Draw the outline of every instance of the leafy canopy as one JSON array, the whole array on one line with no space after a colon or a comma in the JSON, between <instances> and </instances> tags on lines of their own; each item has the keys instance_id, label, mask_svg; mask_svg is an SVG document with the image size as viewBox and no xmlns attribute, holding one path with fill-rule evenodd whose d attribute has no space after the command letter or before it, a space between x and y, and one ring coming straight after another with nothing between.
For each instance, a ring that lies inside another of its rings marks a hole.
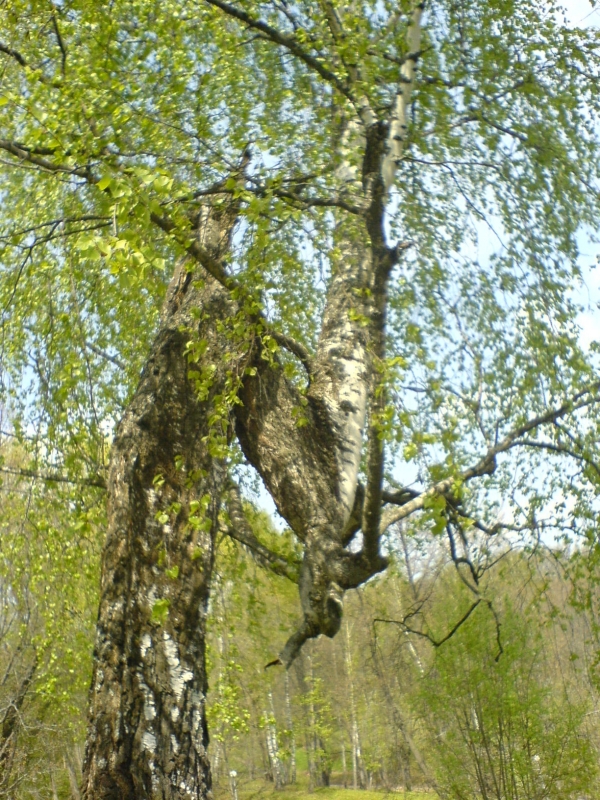
<instances>
[{"instance_id":1,"label":"leafy canopy","mask_svg":"<svg viewBox=\"0 0 600 800\"><path fill-rule=\"evenodd\" d=\"M175 261L192 239L191 221L215 188L238 195L241 212L229 268L261 303L273 324L310 348L315 343L328 275L338 256L334 230L341 217L353 215L358 193L339 168L341 141L360 159L360 142L346 135L364 97L382 119L395 99L411 3L367 2L358 7L335 2L257 3L117 1L108 5L82 0L17 2L5 9L0 26L0 125L3 168L0 178L4 212L0 225L0 280L2 395L17 428L44 441L35 455L74 475L97 475L106 465L106 436L130 394L158 320L158 310ZM598 33L566 28L557 2L433 0L424 8L422 52L410 110L409 138L386 214L389 239L414 243L390 282L388 358L382 369L391 391L381 427L395 458L391 477L409 474L423 484L454 474L520 424L594 382L594 362L579 346L573 287L579 283L577 231L598 220ZM590 517L597 478L591 466L598 428L593 418L569 414L566 425L577 432L553 428L546 442L505 460L493 479L505 497L511 493L528 513L560 492L574 497L553 510L559 528L575 508ZM545 459L551 449L576 451L566 487L563 467L543 481L531 481L531 452ZM249 146L250 163L243 183L231 178ZM362 80L348 88L358 63ZM279 31L279 46L267 31Z\"/></svg>"}]
</instances>

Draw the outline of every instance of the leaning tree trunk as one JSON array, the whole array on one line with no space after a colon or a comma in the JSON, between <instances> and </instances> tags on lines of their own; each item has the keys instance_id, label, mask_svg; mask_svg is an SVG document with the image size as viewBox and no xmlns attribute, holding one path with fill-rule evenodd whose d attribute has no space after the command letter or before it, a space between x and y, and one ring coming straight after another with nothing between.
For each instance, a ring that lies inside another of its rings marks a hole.
<instances>
[{"instance_id":1,"label":"leaning tree trunk","mask_svg":"<svg viewBox=\"0 0 600 800\"><path fill-rule=\"evenodd\" d=\"M101 592L83 779L84 800L204 799L211 791L206 720L205 620L220 499L226 476L223 461L211 456L209 420L212 402L225 380L224 347L217 334L217 325L232 313L226 292L212 278L191 273L181 263L170 285L158 334L132 400L119 425L112 447L108 489L108 531L103 556ZM226 245L231 225L224 232L222 220L204 220L204 245L217 254ZM197 342L195 363L185 354L188 340ZM206 397L199 402L197 380L205 381ZM236 364L229 359L227 369Z\"/></svg>"}]
</instances>

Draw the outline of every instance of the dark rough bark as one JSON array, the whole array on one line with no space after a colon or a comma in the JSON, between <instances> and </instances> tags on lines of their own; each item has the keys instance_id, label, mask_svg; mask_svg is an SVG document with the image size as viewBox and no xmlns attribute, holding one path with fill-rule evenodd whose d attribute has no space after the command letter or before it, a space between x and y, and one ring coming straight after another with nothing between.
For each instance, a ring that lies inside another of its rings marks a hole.
<instances>
[{"instance_id":1,"label":"dark rough bark","mask_svg":"<svg viewBox=\"0 0 600 800\"><path fill-rule=\"evenodd\" d=\"M205 715L206 678L205 663L205 623L218 512L226 476L223 462L212 456L207 445L211 404L225 381L224 345L217 331L218 324L232 312L226 292L211 278L199 280L181 264L170 286L159 332L133 398L119 426L112 447L108 492L108 531L103 557L101 595L90 702L89 729L84 766L83 791L84 800L203 799L211 791ZM213 219L203 237L216 255L226 244L220 222ZM209 370L212 380L207 398L201 403L189 370ZM185 353L187 340L203 340L205 350L197 363L191 366Z\"/></svg>"}]
</instances>

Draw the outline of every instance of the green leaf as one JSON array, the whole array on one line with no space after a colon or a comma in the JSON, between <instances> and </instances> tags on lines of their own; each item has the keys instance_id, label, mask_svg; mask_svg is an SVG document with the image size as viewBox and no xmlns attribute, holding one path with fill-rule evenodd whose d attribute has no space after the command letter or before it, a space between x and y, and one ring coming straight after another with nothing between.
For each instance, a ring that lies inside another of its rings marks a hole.
<instances>
[{"instance_id":1,"label":"green leaf","mask_svg":"<svg viewBox=\"0 0 600 800\"><path fill-rule=\"evenodd\" d=\"M151 617L152 621L162 625L165 623L169 613L170 601L165 598L156 600L152 608Z\"/></svg>"}]
</instances>

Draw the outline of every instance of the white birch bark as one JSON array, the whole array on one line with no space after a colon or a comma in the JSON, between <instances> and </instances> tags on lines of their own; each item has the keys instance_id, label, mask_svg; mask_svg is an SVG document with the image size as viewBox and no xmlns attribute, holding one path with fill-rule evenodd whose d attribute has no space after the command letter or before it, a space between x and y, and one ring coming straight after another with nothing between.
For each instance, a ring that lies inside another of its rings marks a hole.
<instances>
[{"instance_id":1,"label":"white birch bark","mask_svg":"<svg viewBox=\"0 0 600 800\"><path fill-rule=\"evenodd\" d=\"M296 743L291 704L290 688L289 683L289 672L286 671L284 680L285 702L286 726L288 731L290 755L289 766L289 783L295 784L297 776L296 771Z\"/></svg>"},{"instance_id":2,"label":"white birch bark","mask_svg":"<svg viewBox=\"0 0 600 800\"><path fill-rule=\"evenodd\" d=\"M230 784L230 789L232 797L232 800L238 800L237 779L237 770L230 770L229 774Z\"/></svg>"},{"instance_id":3,"label":"white birch bark","mask_svg":"<svg viewBox=\"0 0 600 800\"><path fill-rule=\"evenodd\" d=\"M370 314L367 298L371 282L372 263L370 253L357 244L345 243L339 262L334 267L316 360L318 366L313 392L324 401L336 435L339 500L343 516L339 520L340 528L344 528L352 513L358 479L371 378L371 358L368 349L368 337L365 321Z\"/></svg>"},{"instance_id":4,"label":"white birch bark","mask_svg":"<svg viewBox=\"0 0 600 800\"><path fill-rule=\"evenodd\" d=\"M270 708L270 714L265 711L266 727L265 725L267 747L273 778L275 789L281 789L283 785L282 767L279 750L273 699L272 692L268 692Z\"/></svg>"},{"instance_id":5,"label":"white birch bark","mask_svg":"<svg viewBox=\"0 0 600 800\"><path fill-rule=\"evenodd\" d=\"M215 743L214 754L212 764L212 774L213 784L217 785L219 781L220 769L221 753L221 749L220 742L217 740Z\"/></svg>"},{"instance_id":6,"label":"white birch bark","mask_svg":"<svg viewBox=\"0 0 600 800\"><path fill-rule=\"evenodd\" d=\"M407 43L408 53L406 59L401 68L400 81L400 86L396 94L389 130L388 151L382 165L382 175L386 194L391 189L397 169L403 155L408 131L407 114L414 85L416 68L421 44L421 26L422 16L425 4L424 0L419 0L413 7L411 21L407 33Z\"/></svg>"},{"instance_id":7,"label":"white birch bark","mask_svg":"<svg viewBox=\"0 0 600 800\"><path fill-rule=\"evenodd\" d=\"M347 620L345 625L346 641L345 653L351 717L351 736L352 756L353 778L353 788L358 789L362 784L362 771L360 739L358 725L356 705L350 647L350 630Z\"/></svg>"}]
</instances>

